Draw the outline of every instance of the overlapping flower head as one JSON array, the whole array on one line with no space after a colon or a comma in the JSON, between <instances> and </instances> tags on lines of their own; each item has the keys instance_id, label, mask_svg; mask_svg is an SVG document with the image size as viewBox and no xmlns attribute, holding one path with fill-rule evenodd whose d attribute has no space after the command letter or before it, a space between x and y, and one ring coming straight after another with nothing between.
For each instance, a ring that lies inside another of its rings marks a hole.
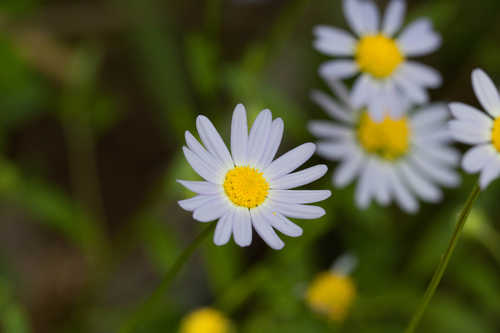
<instances>
[{"instance_id":1,"label":"overlapping flower head","mask_svg":"<svg viewBox=\"0 0 500 333\"><path fill-rule=\"evenodd\" d=\"M475 145L464 156L462 162L463 169L469 173L475 173L480 172L479 184L482 189L486 188L493 180L499 177L500 173L500 98L498 90L488 75L480 69L475 69L472 74L472 82L474 91L480 103L486 112L482 112L471 106L460 103L451 103L450 108L455 119L450 121L450 129L454 138L458 141L466 144Z\"/></svg>"},{"instance_id":2,"label":"overlapping flower head","mask_svg":"<svg viewBox=\"0 0 500 333\"><path fill-rule=\"evenodd\" d=\"M454 169L459 160L459 153L450 146L452 139L447 126L448 111L445 105L436 104L421 108L399 118L394 118L390 112L385 113L381 122L377 122L366 108L356 108L346 88L339 82L330 82L330 85L342 102L338 103L328 95L318 91L312 92L312 99L328 113L334 121L319 120L310 122L309 127L311 133L319 138L318 154L327 159L341 162L334 173L333 182L336 187L345 187L357 178L355 197L357 205L361 208L367 208L372 200L383 206L389 205L393 199L405 212L416 212L419 207L418 199L429 202L439 202L443 195L439 186L452 187L457 185L460 180Z\"/></svg>"},{"instance_id":3,"label":"overlapping flower head","mask_svg":"<svg viewBox=\"0 0 500 333\"><path fill-rule=\"evenodd\" d=\"M326 62L319 68L320 75L329 80L338 80L350 78L359 74L353 87L351 100L355 108L367 107L373 119L381 122L387 109L391 111L391 117L400 117L409 109L408 104L424 104L428 102L427 88L434 88L441 85L441 76L437 71L425 65L409 60L409 58L428 54L436 50L441 45L441 37L433 30L432 23L427 19L423 18L412 23L401 32L397 38L393 36L401 29L406 8L405 0L391 0L381 23L378 9L372 0L343 0L345 18L356 35L352 36L349 32L329 26L317 26L314 31L316 38L314 45L317 50L327 55L344 58Z\"/></svg>"},{"instance_id":4,"label":"overlapping flower head","mask_svg":"<svg viewBox=\"0 0 500 333\"><path fill-rule=\"evenodd\" d=\"M274 228L287 236L296 237L302 235L302 229L287 218L314 219L324 216L325 212L322 208L308 204L324 200L330 196L331 192L327 190L290 190L312 182L323 176L327 170L326 165L317 165L298 172L293 172L310 158L317 148L314 143L305 143L274 160L283 136L284 126L282 119L278 118L273 120L270 110L263 110L257 117L249 133L247 126L247 117L245 107L240 104L234 110L231 129L231 153L212 123L204 116L198 116L196 124L203 145L188 131L186 135L187 147L183 147L185 156L191 166L206 181L178 181L184 186L198 195L190 199L179 201L180 206L184 209L193 212L194 219L203 222L218 220L214 236L214 244L219 245L227 244L233 234L235 242L241 246L249 246L252 240L252 226L264 241L273 249L280 249L285 245L275 232Z\"/></svg>"}]
</instances>

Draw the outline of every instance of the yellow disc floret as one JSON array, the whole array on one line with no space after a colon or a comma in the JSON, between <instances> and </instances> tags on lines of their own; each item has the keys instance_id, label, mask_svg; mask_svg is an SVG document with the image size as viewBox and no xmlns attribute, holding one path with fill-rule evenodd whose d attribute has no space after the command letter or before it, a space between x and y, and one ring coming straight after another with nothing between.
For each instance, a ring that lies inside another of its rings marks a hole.
<instances>
[{"instance_id":1,"label":"yellow disc floret","mask_svg":"<svg viewBox=\"0 0 500 333\"><path fill-rule=\"evenodd\" d=\"M492 143L499 153L500 151L500 117L497 117L494 122L493 128L492 131Z\"/></svg>"},{"instance_id":2,"label":"yellow disc floret","mask_svg":"<svg viewBox=\"0 0 500 333\"><path fill-rule=\"evenodd\" d=\"M368 112L364 112L361 116L357 134L359 142L366 152L376 154L385 159L394 160L404 155L408 152L410 143L410 129L408 125L408 121L406 117L402 117L398 119L392 119L388 114L384 118L382 122L375 122L371 117Z\"/></svg>"},{"instance_id":3,"label":"yellow disc floret","mask_svg":"<svg viewBox=\"0 0 500 333\"><path fill-rule=\"evenodd\" d=\"M403 54L394 40L378 33L377 35L369 35L365 36L358 42L355 55L357 63L362 71L371 74L374 78L382 79L391 75L394 71L404 60L404 56Z\"/></svg>"},{"instance_id":4,"label":"yellow disc floret","mask_svg":"<svg viewBox=\"0 0 500 333\"><path fill-rule=\"evenodd\" d=\"M241 167L236 167L227 172L223 186L226 194L232 203L238 206L249 208L254 208L262 204L266 200L269 189L269 184L263 176L263 173L254 168L247 166L243 166Z\"/></svg>"},{"instance_id":5,"label":"yellow disc floret","mask_svg":"<svg viewBox=\"0 0 500 333\"><path fill-rule=\"evenodd\" d=\"M350 277L332 272L324 272L317 276L315 280L311 284L307 291L306 300L310 307L317 312L325 315L330 319L336 321L342 321L347 315L356 295L356 289L354 283Z\"/></svg>"},{"instance_id":6,"label":"yellow disc floret","mask_svg":"<svg viewBox=\"0 0 500 333\"><path fill-rule=\"evenodd\" d=\"M227 333L231 332L231 324L229 320L221 313L215 309L207 308L203 308L193 312L184 318L182 321L180 329L180 333Z\"/></svg>"}]
</instances>

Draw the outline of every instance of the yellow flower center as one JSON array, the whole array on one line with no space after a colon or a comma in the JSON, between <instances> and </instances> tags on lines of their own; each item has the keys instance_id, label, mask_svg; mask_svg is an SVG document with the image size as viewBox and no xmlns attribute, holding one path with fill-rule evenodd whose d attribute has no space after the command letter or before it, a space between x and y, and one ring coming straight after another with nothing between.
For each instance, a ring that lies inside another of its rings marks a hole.
<instances>
[{"instance_id":1,"label":"yellow flower center","mask_svg":"<svg viewBox=\"0 0 500 333\"><path fill-rule=\"evenodd\" d=\"M371 117L368 112L364 112L361 116L357 134L359 142L366 152L376 154L381 157L392 161L406 154L409 149L410 128L409 128L407 117L402 117L399 119L392 119L388 114L384 118L382 122L375 122Z\"/></svg>"},{"instance_id":2,"label":"yellow flower center","mask_svg":"<svg viewBox=\"0 0 500 333\"><path fill-rule=\"evenodd\" d=\"M492 140L494 147L498 150L496 151L500 152L500 117L497 117L494 122L493 128L492 131Z\"/></svg>"},{"instance_id":3,"label":"yellow flower center","mask_svg":"<svg viewBox=\"0 0 500 333\"><path fill-rule=\"evenodd\" d=\"M403 54L394 40L378 33L377 35L368 35L362 38L357 44L355 56L361 71L371 74L373 77L381 79L385 78L391 75L394 71L404 60L404 56Z\"/></svg>"},{"instance_id":4,"label":"yellow flower center","mask_svg":"<svg viewBox=\"0 0 500 333\"><path fill-rule=\"evenodd\" d=\"M229 333L231 329L231 324L229 320L222 314L218 311L210 308L203 308L192 313L183 319L181 324L180 333Z\"/></svg>"},{"instance_id":5,"label":"yellow flower center","mask_svg":"<svg viewBox=\"0 0 500 333\"><path fill-rule=\"evenodd\" d=\"M231 201L233 203L238 206L249 208L254 208L262 204L266 200L269 189L269 184L263 176L263 173L254 168L247 166L237 167L227 172L223 186L226 194Z\"/></svg>"},{"instance_id":6,"label":"yellow flower center","mask_svg":"<svg viewBox=\"0 0 500 333\"><path fill-rule=\"evenodd\" d=\"M319 275L311 284L307 291L306 300L310 307L314 310L325 315L330 319L336 321L342 321L347 315L356 295L356 289L354 283L350 277L329 272L324 272Z\"/></svg>"}]
</instances>

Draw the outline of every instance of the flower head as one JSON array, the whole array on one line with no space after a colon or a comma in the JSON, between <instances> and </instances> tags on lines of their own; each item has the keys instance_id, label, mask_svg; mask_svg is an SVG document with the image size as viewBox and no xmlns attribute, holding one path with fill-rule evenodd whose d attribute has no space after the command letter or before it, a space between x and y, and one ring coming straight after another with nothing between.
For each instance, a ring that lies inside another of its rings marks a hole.
<instances>
[{"instance_id":1,"label":"flower head","mask_svg":"<svg viewBox=\"0 0 500 333\"><path fill-rule=\"evenodd\" d=\"M222 313L214 309L210 308L203 308L195 311L186 316L182 321L180 331L180 333L230 333L231 331L231 323L229 319L225 317Z\"/></svg>"},{"instance_id":2,"label":"flower head","mask_svg":"<svg viewBox=\"0 0 500 333\"><path fill-rule=\"evenodd\" d=\"M333 268L317 275L308 288L306 294L306 302L314 311L324 315L329 319L335 321L343 321L346 317L356 297L356 285L349 275L355 264L356 259L349 255L344 255L334 263Z\"/></svg>"},{"instance_id":3,"label":"flower head","mask_svg":"<svg viewBox=\"0 0 500 333\"><path fill-rule=\"evenodd\" d=\"M451 137L446 126L448 111L444 105L428 106L399 118L395 118L388 112L384 114L381 122L377 122L365 108L355 108L347 90L339 81L329 82L342 101L341 105L323 92L314 91L311 98L326 111L337 123L329 121L312 121L309 125L310 132L321 140L318 144L318 154L328 159L340 162L333 179L334 185L341 187L348 186L357 176L356 201L359 207L365 208L374 200L385 207L393 200L406 212L415 212L420 208L416 197L429 202L438 202L442 197L442 191L437 185L453 187L459 183L459 177L453 168L458 164L459 153L450 147Z\"/></svg>"},{"instance_id":4,"label":"flower head","mask_svg":"<svg viewBox=\"0 0 500 333\"><path fill-rule=\"evenodd\" d=\"M375 121L381 121L388 108L392 117L400 117L408 108L408 104L422 104L428 102L428 95L425 89L438 87L441 83L440 73L429 67L409 60L410 57L425 55L434 51L440 46L441 38L433 29L429 20L421 19L411 24L396 38L394 36L402 26L406 4L404 0L392 0L389 4L382 22L380 22L380 13L372 0L343 0L345 16L356 37L345 31L337 28L326 26L317 26L314 31L316 38L314 45L317 50L327 55L333 56L352 57L352 59L344 59L328 61L320 67L320 74L325 78L332 80L338 80L352 77L359 73L360 77L356 80L352 93L352 102L356 108L367 107Z\"/></svg>"},{"instance_id":5,"label":"flower head","mask_svg":"<svg viewBox=\"0 0 500 333\"><path fill-rule=\"evenodd\" d=\"M190 132L186 132L187 147L183 147L185 156L193 169L206 181L178 181L184 186L198 195L190 199L179 201L180 207L193 212L194 219L203 222L218 220L214 236L214 244L219 245L227 244L232 234L236 243L241 246L249 246L252 240L252 226L264 241L273 249L280 249L285 245L275 232L274 228L287 236L296 237L302 235L302 229L287 218L315 219L323 216L325 212L322 208L308 204L324 200L330 196L331 192L327 190L290 190L312 182L323 176L327 170L326 165L319 165L297 172L293 172L310 158L317 147L312 143L306 143L274 160L283 135L283 121L279 118L273 120L271 112L267 110L261 111L248 133L246 110L240 103L235 109L232 120L230 153L223 140L209 119L203 116L198 116L196 124L203 146Z\"/></svg>"},{"instance_id":6,"label":"flower head","mask_svg":"<svg viewBox=\"0 0 500 333\"><path fill-rule=\"evenodd\" d=\"M472 72L472 82L474 91L480 103L486 112L482 112L471 106L460 103L451 103L450 108L455 119L450 121L450 129L453 136L457 141L475 146L464 155L462 162L463 169L469 173L475 173L480 172L479 184L482 189L486 188L490 183L500 175L500 97L497 89L492 81L484 71L477 69Z\"/></svg>"}]
</instances>

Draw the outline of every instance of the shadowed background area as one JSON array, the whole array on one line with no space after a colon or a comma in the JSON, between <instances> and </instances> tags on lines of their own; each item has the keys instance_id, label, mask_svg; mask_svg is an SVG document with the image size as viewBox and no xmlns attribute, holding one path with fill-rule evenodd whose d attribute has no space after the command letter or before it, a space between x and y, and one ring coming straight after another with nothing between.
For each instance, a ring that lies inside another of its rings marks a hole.
<instances>
[{"instance_id":1,"label":"shadowed background area","mask_svg":"<svg viewBox=\"0 0 500 333\"><path fill-rule=\"evenodd\" d=\"M191 195L175 179L198 179L181 154L185 130L195 131L195 117L200 113L210 117L228 143L232 110L237 103L245 103L251 120L265 107L285 121L285 135L279 154L312 138L305 126L308 120L327 118L308 98L312 88L328 90L317 74L318 65L327 59L312 49L312 27L318 23L346 27L339 0L193 0L189 1L121 0L64 1L60 0L1 0L0 11L0 331L9 333L112 332L153 291L180 251L201 231L200 225L175 203ZM279 252L271 250L256 235L250 248L241 249L232 243L218 248L208 239L177 278L160 306L149 313L139 332L176 332L183 315L202 306L214 306L230 317L239 332L401 332L414 311L451 234L455 218L476 178L466 175L459 189L446 191L446 199L438 205L423 204L418 215L406 216L397 207L383 208L373 205L364 212L354 206L353 187L332 190L333 196L321 204L328 212L321 220L297 222L304 230L304 236L293 239L284 236L285 248ZM441 286L422 322L422 332L491 333L500 331L500 234L498 202L500 185L497 181L481 196ZM431 92L435 101L459 100L477 106L470 84L471 69L481 67L500 83L500 21L500 3L496 0L467 1L431 0L409 2L408 20L428 15L444 38L441 50L422 60L442 72L444 87ZM358 295L344 323L332 323L311 311L304 302L305 290L314 277L345 252L354 254L359 262L352 276ZM332 163L329 173L312 188L331 188ZM307 165L321 163L316 156Z\"/></svg>"}]
</instances>

